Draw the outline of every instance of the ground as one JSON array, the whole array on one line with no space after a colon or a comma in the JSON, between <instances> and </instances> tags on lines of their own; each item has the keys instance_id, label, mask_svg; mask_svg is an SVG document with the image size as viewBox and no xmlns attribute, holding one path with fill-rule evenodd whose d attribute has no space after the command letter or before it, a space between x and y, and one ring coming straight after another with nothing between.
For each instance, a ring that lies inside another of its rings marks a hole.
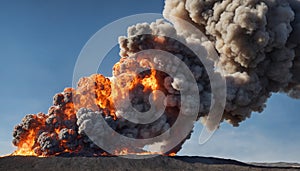
<instances>
[{"instance_id":1,"label":"ground","mask_svg":"<svg viewBox=\"0 0 300 171\"><path fill-rule=\"evenodd\" d=\"M0 171L13 170L39 170L43 171L50 170L71 170L73 171L82 170L86 171L91 170L106 170L108 171L113 170L117 171L130 170L144 170L148 171L161 170L175 170L198 171L202 170L209 171L209 170L216 171L278 171L294 170L300 171L300 165L284 163L270 164L264 164L264 166L256 166L253 164L248 164L240 162L234 160L213 158L201 157L173 156L175 157L157 156L153 158L143 159L130 159L118 157L49 157L45 158L41 157L8 156L0 158ZM263 165L257 163L255 165Z\"/></svg>"}]
</instances>

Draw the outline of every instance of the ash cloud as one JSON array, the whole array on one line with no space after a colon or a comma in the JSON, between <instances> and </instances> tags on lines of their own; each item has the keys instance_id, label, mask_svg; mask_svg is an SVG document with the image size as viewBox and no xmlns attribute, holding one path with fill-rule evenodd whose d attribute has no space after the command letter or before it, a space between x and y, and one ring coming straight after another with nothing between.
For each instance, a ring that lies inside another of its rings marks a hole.
<instances>
[{"instance_id":1,"label":"ash cloud","mask_svg":"<svg viewBox=\"0 0 300 171\"><path fill-rule=\"evenodd\" d=\"M171 16L179 17L188 21L203 31L203 32L213 44L219 55L219 62L215 62L216 66L224 70L227 84L227 99L223 118L235 126L238 126L240 122L251 116L252 111L262 112L265 106L267 100L274 92L286 92L292 97L299 98L300 93L299 88L299 41L297 37L299 34L299 13L300 1L292 0L287 1L283 0L262 0L264 1L252 0L245 1L237 0L211 0L207 1L197 0L185 0L181 1L166 0L163 14L167 18ZM176 25L178 30L182 30L181 25Z\"/></svg>"},{"instance_id":2,"label":"ash cloud","mask_svg":"<svg viewBox=\"0 0 300 171\"><path fill-rule=\"evenodd\" d=\"M190 95L194 94L193 82L182 74L180 62L159 55L143 52L152 49L160 50L173 55L187 66L196 82L197 93L201 99L197 119L202 118L204 124L210 128L215 129L207 119L211 107L216 100L212 95L212 84L208 74L210 68L226 80L226 102L224 112L221 121L227 121L237 127L241 122L250 117L252 112L262 112L265 107L267 99L274 93L283 92L294 98L300 98L300 43L298 39L300 32L300 1L284 0L207 0L166 0L163 15L170 23L162 19L152 23L140 23L128 28L128 35L119 38L121 60L113 67L113 76L110 80L101 75L97 74L81 79L78 84L78 90L67 89L62 93L55 95L53 105L47 114L27 115L19 125L15 127L13 144L21 148L28 148L38 155L53 155L72 152L85 155L101 155L106 152L97 146L85 133L95 131L100 135L107 137L103 124L94 122L101 116L113 130L126 137L138 139L152 138L167 131L175 122L181 110L187 122L176 130L168 133L171 140L166 139L159 147L163 149L171 148L163 153L167 154L179 152L183 143L190 137L193 124L189 119L190 109L194 107L195 99ZM151 111L150 89L145 87L141 82L137 83L134 88L129 88L128 79L133 75L143 79L152 74L152 68L162 69L165 73L156 71L155 76L159 90L163 92L166 98L157 104L164 104L165 110L161 116L154 122L147 124L138 124L124 119L127 113L130 119L133 110L141 112ZM172 23L172 16L178 17L190 23L203 32L203 35L193 35L186 32L185 25ZM142 148L150 142L132 145L122 141L118 141L112 137L109 141L119 143L119 149L110 149L122 151L122 148L128 148L135 152L143 152ZM189 47L196 47L201 51L205 47L209 62L204 65ZM180 137L186 130L190 131L179 144L174 144L173 137ZM204 46L203 42L208 40L212 42L212 46ZM130 107L123 96L128 98L131 103ZM181 97L181 91L186 92L187 96ZM122 90L127 88L131 90L125 94ZM145 69L145 71L138 74L131 74ZM213 49L217 50L217 55L213 55ZM94 101L86 97L97 97ZM119 107L115 112L114 104ZM225 72L218 73L219 68ZM172 77L166 73L174 73ZM27 137L34 137L27 141ZM185 103L184 107L181 102ZM154 142L158 144L162 142Z\"/></svg>"}]
</instances>

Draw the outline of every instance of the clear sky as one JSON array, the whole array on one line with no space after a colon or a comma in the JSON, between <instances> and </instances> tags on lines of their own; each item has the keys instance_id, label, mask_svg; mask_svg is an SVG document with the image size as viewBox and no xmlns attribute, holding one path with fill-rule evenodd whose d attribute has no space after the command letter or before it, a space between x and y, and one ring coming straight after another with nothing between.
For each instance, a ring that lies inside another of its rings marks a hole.
<instances>
[{"instance_id":1,"label":"clear sky","mask_svg":"<svg viewBox=\"0 0 300 171\"><path fill-rule=\"evenodd\" d=\"M107 24L117 19L130 15L149 12L156 13L161 13L163 8L163 0L150 1L132 0L128 1L118 0L101 1L55 0L40 1L36 0L21 1L11 0L0 0L0 109L0 155L11 153L14 149L11 144L13 127L20 122L25 114L41 112L46 112L52 103L53 95L72 85L72 76L75 63L81 49L93 34ZM275 94L268 102L267 107L263 113L259 114L254 113L251 118L242 123L240 127L235 128L224 122L221 127L205 145L198 145L198 138L202 126L197 123L193 136L184 146L179 155L188 155L211 156L237 159L244 161L293 161L300 162L300 114L300 100L294 100L283 94ZM107 64L99 70L104 74L110 75L110 69L118 58L116 51L114 55L110 55Z\"/></svg>"}]
</instances>

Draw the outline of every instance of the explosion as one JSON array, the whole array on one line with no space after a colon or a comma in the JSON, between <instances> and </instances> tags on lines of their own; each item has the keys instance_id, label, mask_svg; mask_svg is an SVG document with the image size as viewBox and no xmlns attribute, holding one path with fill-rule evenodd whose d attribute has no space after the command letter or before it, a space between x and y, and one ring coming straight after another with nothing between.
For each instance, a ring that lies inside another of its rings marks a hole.
<instances>
[{"instance_id":1,"label":"explosion","mask_svg":"<svg viewBox=\"0 0 300 171\"><path fill-rule=\"evenodd\" d=\"M193 126L191 111L195 106L200 105L197 115L208 128L215 129L207 119L211 106L216 100L212 95L212 89L207 69L189 47L196 47L207 50L207 59L211 61L212 70L226 81L226 103L221 121L226 121L237 127L241 122L250 117L252 112L262 112L269 97L275 92L285 92L292 97L300 98L300 78L297 74L300 70L299 44L298 36L300 2L295 0L249 0L245 1L239 0L166 0L163 13L165 18L174 23L173 16L183 19L202 31L205 35L195 35L186 31L185 25L179 24L171 24L163 20L158 20L152 23L140 23L128 28L128 36L119 38L121 60L113 66L113 76L109 78L99 74L94 74L80 79L76 88L67 88L53 97L53 105L49 109L47 114L42 113L26 115L20 124L15 127L13 135L13 144L18 148L12 155L33 155L37 156L68 155L99 156L105 155L152 154L174 155L180 150L183 143L190 137ZM156 142L159 148L158 152L149 151L143 148L154 143L147 140L166 133L168 138ZM146 140L138 143L127 143L114 137L114 133L107 131L105 123L116 133L128 138ZM172 131L168 131L175 123L181 112L186 120L185 124L181 124L179 129ZM218 60L213 57L209 56L211 47L207 47L202 43L209 40L219 55ZM186 76L182 70L183 65L187 66L196 82L196 88L191 79ZM110 137L110 139L93 138L88 136L90 131L101 137ZM185 136L179 144L172 141L172 137ZM115 144L104 149L98 145L107 143ZM196 93L200 97L201 102L196 101L192 95ZM154 53L151 49L168 53ZM182 133L189 129L187 136ZM174 58L167 58L168 54ZM224 70L223 74L217 71Z\"/></svg>"},{"instance_id":2,"label":"explosion","mask_svg":"<svg viewBox=\"0 0 300 171\"><path fill-rule=\"evenodd\" d=\"M100 120L99 116L103 117L108 125L118 133L127 137L141 139L151 138L167 131L174 123L179 113L180 92L172 87L172 78L166 73L153 69L155 65L161 64L164 57L154 56L150 53L138 53L126 58L122 58L113 68L113 78L107 78L99 74L94 74L88 77L80 78L77 89L67 88L61 93L56 94L53 98L53 105L49 109L48 114L26 115L21 124L15 127L13 144L19 148L12 155L35 155L39 156L62 155L82 155L86 156L113 155L122 155L133 154L137 155L154 154L162 154L158 152L149 152L142 149L146 144L132 144L120 143L117 149L113 149L114 153L110 153L98 147L86 134L90 130L95 131L97 135L105 134L106 130L95 122ZM164 104L166 111L162 116L158 116L154 122L147 124L134 123L127 120L122 115L136 119L140 119L137 115L132 115L134 110L141 112L150 112L149 118L159 113L160 108L156 109L151 108L151 103L158 105ZM165 155L173 155L181 148L177 147L163 154ZM166 95L166 99L159 98L159 94L152 93L159 89ZM156 40L157 36L150 36L149 39ZM128 106L128 98L133 108ZM108 135L112 140L114 135ZM118 141L106 140L116 143ZM164 42L158 41L162 45ZM114 107L118 105L118 110Z\"/></svg>"}]
</instances>

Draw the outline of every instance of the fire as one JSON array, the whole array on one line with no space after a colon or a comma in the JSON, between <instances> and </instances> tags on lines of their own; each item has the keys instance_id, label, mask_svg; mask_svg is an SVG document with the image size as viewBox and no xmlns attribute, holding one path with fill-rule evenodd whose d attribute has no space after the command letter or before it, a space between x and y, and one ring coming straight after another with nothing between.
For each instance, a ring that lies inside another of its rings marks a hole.
<instances>
[{"instance_id":1,"label":"fire","mask_svg":"<svg viewBox=\"0 0 300 171\"><path fill-rule=\"evenodd\" d=\"M127 148L124 149L122 149L119 153L116 149L115 154L120 155L128 155L129 153Z\"/></svg>"},{"instance_id":2,"label":"fire","mask_svg":"<svg viewBox=\"0 0 300 171\"><path fill-rule=\"evenodd\" d=\"M65 91L71 91L74 96L74 105L75 111L81 108L82 107L90 108L96 110L100 107L105 109L109 109L111 110L113 109L113 105L110 97L111 93L111 83L109 79L104 77L103 75L98 74L94 74L89 77L85 77L80 79L78 83L78 87L77 90L74 90L68 89Z\"/></svg>"},{"instance_id":3,"label":"fire","mask_svg":"<svg viewBox=\"0 0 300 171\"><path fill-rule=\"evenodd\" d=\"M114 104L122 98L128 97L130 91L134 91L136 87L143 86L143 93L148 93L159 88L156 72L152 67L152 63L147 60L143 60L135 61L122 58L119 62L114 65L113 71L116 76L111 80L100 74L94 74L88 77L84 77L79 80L77 89L71 88L65 88L63 92L55 95L53 105L49 109L48 114L31 115L33 121L38 121L34 124L28 123L31 127L28 131L24 131L27 135L22 135L21 140L14 143L18 148L12 155L30 155L39 156L58 155L62 153L67 153L78 152L84 147L78 146L73 147L69 145L69 141L80 141L82 137L73 130L72 125L76 125L76 113L81 108L88 108L96 111L102 108L106 115L110 115L115 120L117 119ZM124 62L129 63L132 65L139 65L147 69L142 73L128 72L124 74L121 70ZM56 144L54 152L44 149L43 144L39 141L48 141ZM124 149L115 152L115 155L124 155L131 154L128 149ZM151 154L151 152L141 152L139 155ZM101 152L101 155L106 155L106 152ZM41 133L47 130L47 132L43 134L43 138ZM16 127L23 127L26 125L20 125ZM71 139L76 136L76 139ZM160 38L158 41L162 41Z\"/></svg>"},{"instance_id":4,"label":"fire","mask_svg":"<svg viewBox=\"0 0 300 171\"><path fill-rule=\"evenodd\" d=\"M177 154L173 152L168 155L170 156L175 156Z\"/></svg>"},{"instance_id":5,"label":"fire","mask_svg":"<svg viewBox=\"0 0 300 171\"><path fill-rule=\"evenodd\" d=\"M26 138L21 141L19 147L18 145L18 150L17 150L11 155L18 155L33 156L37 156L37 155L33 150L32 148L35 143L35 134L36 134L34 130L30 130Z\"/></svg>"},{"instance_id":6,"label":"fire","mask_svg":"<svg viewBox=\"0 0 300 171\"><path fill-rule=\"evenodd\" d=\"M151 91L159 89L158 88L158 84L157 80L155 76L156 75L156 71L155 70L151 70L151 75L146 77L147 78L142 79L142 85L144 85L145 89L143 90L150 89Z\"/></svg>"}]
</instances>

